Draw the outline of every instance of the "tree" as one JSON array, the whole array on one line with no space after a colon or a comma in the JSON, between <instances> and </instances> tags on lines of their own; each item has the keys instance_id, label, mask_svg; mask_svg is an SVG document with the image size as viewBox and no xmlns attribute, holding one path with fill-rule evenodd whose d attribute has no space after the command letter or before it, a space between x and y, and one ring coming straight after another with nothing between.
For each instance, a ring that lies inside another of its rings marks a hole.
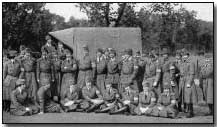
<instances>
[{"instance_id":1,"label":"tree","mask_svg":"<svg viewBox=\"0 0 217 127\"><path fill-rule=\"evenodd\" d=\"M90 24L93 26L102 26L106 27L110 26L111 22L115 22L114 25L116 27L120 26L120 22L124 13L125 9L127 5L127 3L117 3L118 8L116 9L113 8L115 7L111 6L115 4L113 3L79 3L77 7L79 7L81 11L85 12L87 15L89 19Z\"/></svg>"}]
</instances>

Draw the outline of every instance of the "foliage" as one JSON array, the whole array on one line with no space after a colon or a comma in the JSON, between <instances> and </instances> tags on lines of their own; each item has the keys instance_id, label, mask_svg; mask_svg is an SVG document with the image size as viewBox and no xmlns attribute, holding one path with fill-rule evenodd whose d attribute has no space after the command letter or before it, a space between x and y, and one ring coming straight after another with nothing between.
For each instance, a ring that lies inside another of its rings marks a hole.
<instances>
[{"instance_id":1,"label":"foliage","mask_svg":"<svg viewBox=\"0 0 217 127\"><path fill-rule=\"evenodd\" d=\"M3 47L6 48L10 47L13 48L18 48L20 44L22 44L30 47L36 51L40 51L40 47L45 43L44 37L51 31L61 30L66 28L75 27L140 27L142 31L142 41L143 49L148 50L152 48L161 48L165 46L169 47L173 51L180 48L186 47L189 49L193 49L193 51L202 49L210 52L213 48L213 22L209 22L198 20L196 18L197 13L193 11L189 11L183 8L181 4L171 3L153 3L149 4L148 8L142 7L140 10L136 11L137 3L78 3L77 7L79 7L81 11L86 13L88 17L88 20L82 19L77 19L72 16L68 22L65 22L64 17L51 13L44 8L45 3L3 3L3 19L2 23L3 27Z\"/></svg>"}]
</instances>

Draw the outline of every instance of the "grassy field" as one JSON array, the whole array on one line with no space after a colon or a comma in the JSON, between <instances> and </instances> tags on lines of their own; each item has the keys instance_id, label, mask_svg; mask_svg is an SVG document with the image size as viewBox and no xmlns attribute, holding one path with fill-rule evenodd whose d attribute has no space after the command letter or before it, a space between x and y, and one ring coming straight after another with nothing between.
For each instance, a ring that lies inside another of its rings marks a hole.
<instances>
[{"instance_id":1,"label":"grassy field","mask_svg":"<svg viewBox=\"0 0 217 127\"><path fill-rule=\"evenodd\" d=\"M196 106L195 108L194 106L195 112L195 117L191 118L184 118L185 113L181 113L177 116L180 117L176 119L162 118L157 117L137 116L116 115L111 115L103 113L104 114L86 113L75 112L67 113L48 113L40 115L37 114L32 116L13 116L8 113L3 112L3 122L6 123L212 123L213 121L213 116L204 116L205 113L208 112L208 108L205 106Z\"/></svg>"}]
</instances>

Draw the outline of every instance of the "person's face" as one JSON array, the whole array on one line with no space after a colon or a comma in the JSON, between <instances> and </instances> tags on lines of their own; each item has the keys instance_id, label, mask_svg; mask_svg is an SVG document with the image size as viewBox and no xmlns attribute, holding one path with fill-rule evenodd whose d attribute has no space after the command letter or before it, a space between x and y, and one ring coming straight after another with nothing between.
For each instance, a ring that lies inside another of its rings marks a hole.
<instances>
[{"instance_id":1,"label":"person's face","mask_svg":"<svg viewBox=\"0 0 217 127\"><path fill-rule=\"evenodd\" d=\"M63 48L63 44L62 43L58 43L58 48Z\"/></svg>"},{"instance_id":2,"label":"person's face","mask_svg":"<svg viewBox=\"0 0 217 127\"><path fill-rule=\"evenodd\" d=\"M20 86L21 90L24 90L25 88L25 84L23 84Z\"/></svg>"},{"instance_id":3,"label":"person's face","mask_svg":"<svg viewBox=\"0 0 217 127\"><path fill-rule=\"evenodd\" d=\"M101 57L102 55L102 53L101 52L97 52L97 57Z\"/></svg>"},{"instance_id":4,"label":"person's face","mask_svg":"<svg viewBox=\"0 0 217 127\"><path fill-rule=\"evenodd\" d=\"M112 59L113 57L114 59L115 55L114 53L110 53L109 55Z\"/></svg>"},{"instance_id":5,"label":"person's face","mask_svg":"<svg viewBox=\"0 0 217 127\"><path fill-rule=\"evenodd\" d=\"M167 94L169 94L169 89L164 89L164 93Z\"/></svg>"},{"instance_id":6,"label":"person's face","mask_svg":"<svg viewBox=\"0 0 217 127\"><path fill-rule=\"evenodd\" d=\"M51 41L53 40L49 39L47 41L48 44L51 44Z\"/></svg>"},{"instance_id":7,"label":"person's face","mask_svg":"<svg viewBox=\"0 0 217 127\"><path fill-rule=\"evenodd\" d=\"M125 91L128 92L130 91L130 87L128 85L126 88L125 86Z\"/></svg>"},{"instance_id":8,"label":"person's face","mask_svg":"<svg viewBox=\"0 0 217 127\"><path fill-rule=\"evenodd\" d=\"M111 84L106 84L106 88L107 90L111 88Z\"/></svg>"},{"instance_id":9,"label":"person's face","mask_svg":"<svg viewBox=\"0 0 217 127\"><path fill-rule=\"evenodd\" d=\"M181 59L181 56L180 55L176 55L176 59Z\"/></svg>"},{"instance_id":10,"label":"person's face","mask_svg":"<svg viewBox=\"0 0 217 127\"><path fill-rule=\"evenodd\" d=\"M184 60L187 60L188 56L189 55L185 55L181 58Z\"/></svg>"},{"instance_id":11,"label":"person's face","mask_svg":"<svg viewBox=\"0 0 217 127\"><path fill-rule=\"evenodd\" d=\"M109 52L107 51L105 51L105 55L108 56L109 54Z\"/></svg>"},{"instance_id":12,"label":"person's face","mask_svg":"<svg viewBox=\"0 0 217 127\"><path fill-rule=\"evenodd\" d=\"M92 82L86 82L86 86L89 88L90 88L92 84L90 83Z\"/></svg>"},{"instance_id":13,"label":"person's face","mask_svg":"<svg viewBox=\"0 0 217 127\"><path fill-rule=\"evenodd\" d=\"M24 55L28 58L30 58L31 57L30 53L27 53Z\"/></svg>"},{"instance_id":14,"label":"person's face","mask_svg":"<svg viewBox=\"0 0 217 127\"><path fill-rule=\"evenodd\" d=\"M144 92L147 92L149 88L146 86L144 86L143 89Z\"/></svg>"}]
</instances>

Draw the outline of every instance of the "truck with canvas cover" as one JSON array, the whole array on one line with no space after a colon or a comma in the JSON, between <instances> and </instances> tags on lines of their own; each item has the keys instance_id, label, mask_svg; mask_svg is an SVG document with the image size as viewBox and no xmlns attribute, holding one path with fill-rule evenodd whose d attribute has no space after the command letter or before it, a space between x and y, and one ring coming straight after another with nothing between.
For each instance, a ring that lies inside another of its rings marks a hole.
<instances>
[{"instance_id":1,"label":"truck with canvas cover","mask_svg":"<svg viewBox=\"0 0 217 127\"><path fill-rule=\"evenodd\" d=\"M134 52L143 50L142 49L141 35L141 31L140 28L119 27L111 27L113 28L107 27L75 27L71 28L57 31L51 32L49 34L56 39L61 42L69 48L73 49L73 56L78 59L81 58L82 50L83 45L87 45L89 49L91 58L92 57L94 57L98 48L112 48L116 50L118 55L120 55L123 50L127 48L132 48Z\"/></svg>"}]
</instances>

